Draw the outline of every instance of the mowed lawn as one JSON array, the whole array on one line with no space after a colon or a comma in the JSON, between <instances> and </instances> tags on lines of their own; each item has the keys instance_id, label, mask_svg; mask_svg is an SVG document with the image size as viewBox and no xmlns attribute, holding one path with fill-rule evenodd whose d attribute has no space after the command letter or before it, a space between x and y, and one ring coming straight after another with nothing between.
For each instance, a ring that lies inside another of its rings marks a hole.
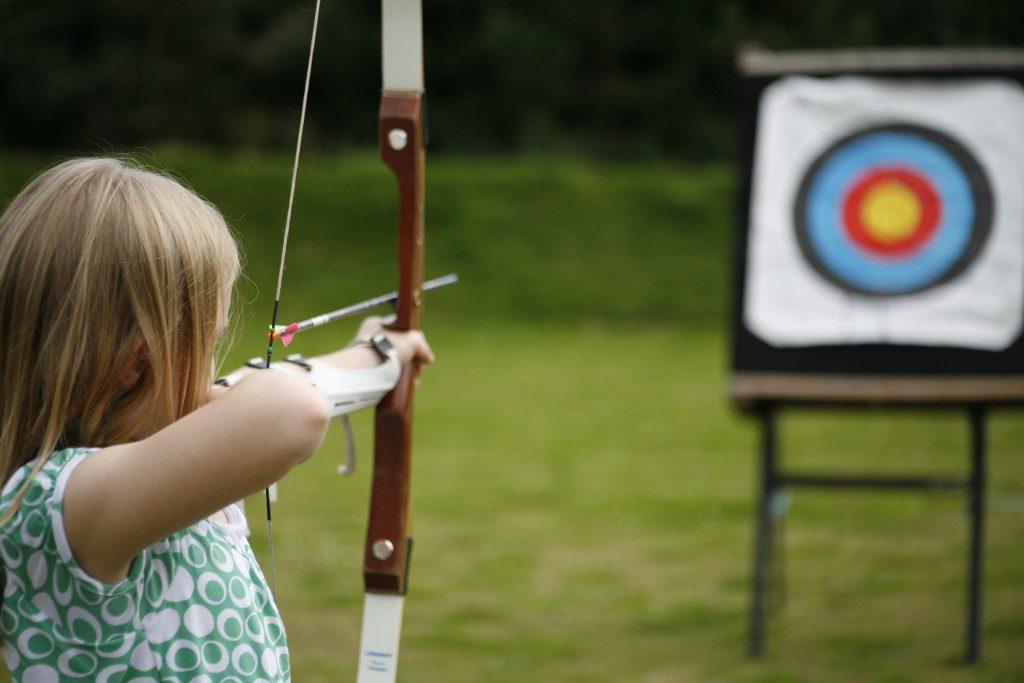
<instances>
[{"instance_id":1,"label":"mowed lawn","mask_svg":"<svg viewBox=\"0 0 1024 683\"><path fill-rule=\"evenodd\" d=\"M755 432L723 399L722 337L712 329L457 325L433 333L440 361L424 375L417 418L414 497L416 547L401 661L401 679L415 681L1019 680L1024 667L1024 465L1020 452L1024 423L1016 413L998 414L992 425L992 489L995 499L990 521L985 665L973 671L959 666L966 562L964 501L960 496L856 493L798 493L786 523L786 605L773 621L771 647L764 664L749 664L744 657L749 578ZM289 628L297 681L343 681L353 670L360 614L360 557L368 484L368 422L356 424L363 442L361 471L350 480L333 475L342 447L337 429L321 453L283 482L276 526L280 599ZM867 471L964 472L965 420L956 415L794 415L782 430L794 463ZM250 518L259 530L258 504Z\"/></svg>"},{"instance_id":2,"label":"mowed lawn","mask_svg":"<svg viewBox=\"0 0 1024 683\"><path fill-rule=\"evenodd\" d=\"M450 682L595 681L1024 681L1024 411L1000 411L993 417L984 665L970 670L961 665L967 527L964 498L949 494L797 492L785 521L785 604L772 619L769 653L759 665L745 660L757 432L729 403L726 324L733 176L728 166L617 165L530 158L503 160L441 159L430 165L427 274L460 271L460 286L429 295L426 328L440 361L424 374L417 404L413 498L416 542L400 663L401 680ZM279 598L289 633L296 682L352 680L361 614L361 559L371 459L369 414L354 420L361 447L358 473L345 479L334 472L344 453L341 432L334 427L321 453L284 479L275 513ZM312 157L302 168L283 307L289 321L393 288L393 187L372 156ZM804 412L783 417L784 458L794 466L855 472L964 473L967 419L958 413ZM260 352L287 189L288 158L157 150L148 159L172 168L224 209L244 246L251 278L241 296L242 325L230 364ZM352 324L312 332L289 349L313 355L343 343ZM44 160L21 157L0 165L5 198ZM247 505L257 554L267 556L261 499Z\"/></svg>"}]
</instances>

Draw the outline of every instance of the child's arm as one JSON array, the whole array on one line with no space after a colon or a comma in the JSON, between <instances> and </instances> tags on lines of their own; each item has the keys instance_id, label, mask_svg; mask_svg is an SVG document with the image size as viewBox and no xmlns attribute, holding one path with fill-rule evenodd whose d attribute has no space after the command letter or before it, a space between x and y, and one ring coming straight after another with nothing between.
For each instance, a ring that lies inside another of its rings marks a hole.
<instances>
[{"instance_id":1,"label":"child's arm","mask_svg":"<svg viewBox=\"0 0 1024 683\"><path fill-rule=\"evenodd\" d=\"M85 459L72 474L65 496L65 521L69 543L78 562L96 579L111 582L125 578L132 559L146 546L282 478L292 467L309 457L321 444L329 419L327 402L314 388L300 379L276 372L255 372L205 406L138 442L107 448Z\"/></svg>"}]
</instances>

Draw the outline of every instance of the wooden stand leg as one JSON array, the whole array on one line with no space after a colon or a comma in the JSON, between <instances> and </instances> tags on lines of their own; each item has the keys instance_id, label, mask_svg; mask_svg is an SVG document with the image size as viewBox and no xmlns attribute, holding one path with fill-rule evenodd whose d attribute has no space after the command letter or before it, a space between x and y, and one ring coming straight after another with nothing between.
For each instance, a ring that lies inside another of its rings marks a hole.
<instances>
[{"instance_id":1,"label":"wooden stand leg","mask_svg":"<svg viewBox=\"0 0 1024 683\"><path fill-rule=\"evenodd\" d=\"M762 439L761 446L760 493L757 505L754 546L754 565L750 622L749 653L750 658L758 658L763 654L765 643L765 631L767 592L770 584L771 564L773 553L773 517L772 504L775 496L777 479L775 417L774 406L766 405L761 410Z\"/></svg>"},{"instance_id":2,"label":"wooden stand leg","mask_svg":"<svg viewBox=\"0 0 1024 683\"><path fill-rule=\"evenodd\" d=\"M984 406L975 405L970 407L971 455L971 470L968 489L970 522L968 584L968 597L965 641L965 661L969 664L976 664L981 658L981 641L983 617L983 563L986 502L985 498L986 492L987 466L986 411Z\"/></svg>"}]
</instances>

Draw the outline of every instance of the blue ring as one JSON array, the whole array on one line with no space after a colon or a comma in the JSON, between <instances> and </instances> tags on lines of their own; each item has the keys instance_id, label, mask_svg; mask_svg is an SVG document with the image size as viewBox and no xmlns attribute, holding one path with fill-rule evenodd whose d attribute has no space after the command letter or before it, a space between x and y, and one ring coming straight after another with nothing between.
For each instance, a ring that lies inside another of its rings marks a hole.
<instances>
[{"instance_id":1,"label":"blue ring","mask_svg":"<svg viewBox=\"0 0 1024 683\"><path fill-rule=\"evenodd\" d=\"M796 228L801 246L812 265L830 280L851 291L870 295L893 296L917 292L947 281L963 271L979 250L990 229L991 191L980 167L963 148L944 135L922 127L896 124L868 129L843 139L831 147L817 159L802 182L796 205ZM842 211L845 197L859 178L871 171L893 167L906 169L928 179L941 201L939 221L931 238L914 253L900 256L885 256L871 253L850 239L844 228Z\"/></svg>"}]
</instances>

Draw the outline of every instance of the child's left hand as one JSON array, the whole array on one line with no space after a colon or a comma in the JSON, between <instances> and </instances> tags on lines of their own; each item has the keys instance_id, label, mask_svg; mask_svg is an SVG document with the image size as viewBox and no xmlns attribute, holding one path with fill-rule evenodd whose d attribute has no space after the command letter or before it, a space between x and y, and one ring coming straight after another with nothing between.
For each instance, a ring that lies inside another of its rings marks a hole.
<instances>
[{"instance_id":1,"label":"child's left hand","mask_svg":"<svg viewBox=\"0 0 1024 683\"><path fill-rule=\"evenodd\" d=\"M388 329L385 324L385 319L379 316L372 316L367 318L361 323L356 336L363 339L368 338L380 331L384 332L397 351L399 359L403 366L414 361L423 364L432 364L435 360L435 356L421 330L398 331Z\"/></svg>"}]
</instances>

